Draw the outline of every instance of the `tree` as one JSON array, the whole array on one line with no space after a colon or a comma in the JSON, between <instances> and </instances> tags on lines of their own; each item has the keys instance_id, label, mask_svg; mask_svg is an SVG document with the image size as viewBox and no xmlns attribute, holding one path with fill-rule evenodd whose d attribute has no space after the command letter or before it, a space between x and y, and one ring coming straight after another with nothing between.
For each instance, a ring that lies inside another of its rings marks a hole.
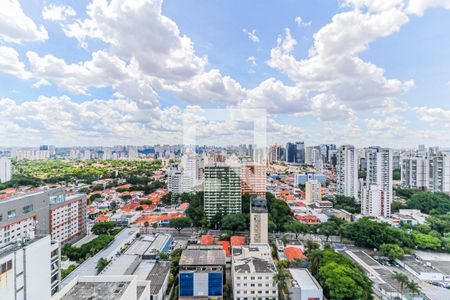
<instances>
[{"instance_id":1,"label":"tree","mask_svg":"<svg viewBox=\"0 0 450 300\"><path fill-rule=\"evenodd\" d=\"M406 286L410 292L414 295L417 294L419 295L421 291L421 289L420 287L415 281L411 280L406 283Z\"/></svg>"},{"instance_id":2,"label":"tree","mask_svg":"<svg viewBox=\"0 0 450 300\"><path fill-rule=\"evenodd\" d=\"M249 194L243 194L241 198L241 201L242 213L250 213L250 207L251 195Z\"/></svg>"},{"instance_id":3,"label":"tree","mask_svg":"<svg viewBox=\"0 0 450 300\"><path fill-rule=\"evenodd\" d=\"M290 232L295 233L295 238L298 239L299 234L304 234L309 232L309 228L308 225L301 223L297 221L295 221L285 226L286 231Z\"/></svg>"},{"instance_id":4,"label":"tree","mask_svg":"<svg viewBox=\"0 0 450 300\"><path fill-rule=\"evenodd\" d=\"M400 180L401 178L401 171L400 169L396 169L394 170L393 171L393 180Z\"/></svg>"},{"instance_id":5,"label":"tree","mask_svg":"<svg viewBox=\"0 0 450 300\"><path fill-rule=\"evenodd\" d=\"M405 253L404 254L404 250L401 247L396 244L382 244L380 247L380 251L382 255L387 257L392 260L394 260L403 257Z\"/></svg>"},{"instance_id":6,"label":"tree","mask_svg":"<svg viewBox=\"0 0 450 300\"><path fill-rule=\"evenodd\" d=\"M400 287L400 293L403 294L404 287L409 281L409 279L404 273L395 271L394 272L393 278L399 283Z\"/></svg>"},{"instance_id":7,"label":"tree","mask_svg":"<svg viewBox=\"0 0 450 300\"><path fill-rule=\"evenodd\" d=\"M331 262L320 269L319 274L320 278L326 278L322 280L324 289L326 290L327 298L332 299L369 299L371 295L364 289L365 285L361 285L360 283L364 282L363 275L354 268L351 268L346 265L341 265L335 262Z\"/></svg>"},{"instance_id":8,"label":"tree","mask_svg":"<svg viewBox=\"0 0 450 300\"><path fill-rule=\"evenodd\" d=\"M107 234L111 234L112 230L115 228L116 224L115 222L101 222L94 224L92 228L92 233L96 234L97 235Z\"/></svg>"},{"instance_id":9,"label":"tree","mask_svg":"<svg viewBox=\"0 0 450 300\"><path fill-rule=\"evenodd\" d=\"M444 193L437 192L433 193L429 192L415 192L407 202L407 207L413 209L418 209L422 212L428 214L433 210L439 214L446 214L450 209L450 196Z\"/></svg>"},{"instance_id":10,"label":"tree","mask_svg":"<svg viewBox=\"0 0 450 300\"><path fill-rule=\"evenodd\" d=\"M366 217L355 222L343 224L343 236L353 241L358 246L373 248L378 248L383 244L398 244L403 247L413 248L414 243L409 235L403 230L399 228L395 228L385 223L377 222Z\"/></svg>"},{"instance_id":11,"label":"tree","mask_svg":"<svg viewBox=\"0 0 450 300\"><path fill-rule=\"evenodd\" d=\"M311 272L317 279L323 288L326 299L372 299L372 283L362 271L362 270L353 263L350 259L339 253L338 253L331 249L326 249L322 250L313 250L308 254L309 264L309 268Z\"/></svg>"},{"instance_id":12,"label":"tree","mask_svg":"<svg viewBox=\"0 0 450 300\"><path fill-rule=\"evenodd\" d=\"M166 205L171 205L172 201L172 192L170 192L165 195L161 197L161 202Z\"/></svg>"},{"instance_id":13,"label":"tree","mask_svg":"<svg viewBox=\"0 0 450 300\"><path fill-rule=\"evenodd\" d=\"M330 221L320 224L318 229L319 233L325 235L326 237L326 243L328 240L330 238L328 237L337 233L337 225L336 223L332 221Z\"/></svg>"},{"instance_id":14,"label":"tree","mask_svg":"<svg viewBox=\"0 0 450 300\"><path fill-rule=\"evenodd\" d=\"M141 206L137 206L139 207L136 207L135 211L142 211L145 209Z\"/></svg>"},{"instance_id":15,"label":"tree","mask_svg":"<svg viewBox=\"0 0 450 300\"><path fill-rule=\"evenodd\" d=\"M274 276L274 280L278 287L279 292L279 296L281 299L281 296L284 290L287 286L287 280L289 277L288 273L285 271L284 267L280 266L281 267L277 267L277 272Z\"/></svg>"},{"instance_id":16,"label":"tree","mask_svg":"<svg viewBox=\"0 0 450 300\"><path fill-rule=\"evenodd\" d=\"M229 214L231 215L227 215L222 218L222 227L220 228L227 230L232 230L233 232L238 231L243 231L249 228L249 218L248 214Z\"/></svg>"},{"instance_id":17,"label":"tree","mask_svg":"<svg viewBox=\"0 0 450 300\"><path fill-rule=\"evenodd\" d=\"M181 217L179 218L175 218L170 220L170 227L172 227L176 229L179 233L183 228L187 228L191 227L192 223L192 220L188 217Z\"/></svg>"},{"instance_id":18,"label":"tree","mask_svg":"<svg viewBox=\"0 0 450 300\"><path fill-rule=\"evenodd\" d=\"M140 200L140 205L151 205L154 203L150 200L142 200L141 202Z\"/></svg>"},{"instance_id":19,"label":"tree","mask_svg":"<svg viewBox=\"0 0 450 300\"><path fill-rule=\"evenodd\" d=\"M109 261L108 260L104 258L100 258L97 262L96 268L97 272L97 274L101 273L101 272L109 263Z\"/></svg>"},{"instance_id":20,"label":"tree","mask_svg":"<svg viewBox=\"0 0 450 300\"><path fill-rule=\"evenodd\" d=\"M271 220L269 220L268 223L268 232L275 232L277 228L276 224Z\"/></svg>"},{"instance_id":21,"label":"tree","mask_svg":"<svg viewBox=\"0 0 450 300\"><path fill-rule=\"evenodd\" d=\"M308 251L312 251L312 250L320 248L320 245L316 242L312 240L307 240L305 243L305 245L308 250Z\"/></svg>"},{"instance_id":22,"label":"tree","mask_svg":"<svg viewBox=\"0 0 450 300\"><path fill-rule=\"evenodd\" d=\"M413 235L416 246L420 249L426 249L437 250L440 246L441 248L441 240L438 238L428 234L424 234L417 231L413 231L412 234Z\"/></svg>"}]
</instances>

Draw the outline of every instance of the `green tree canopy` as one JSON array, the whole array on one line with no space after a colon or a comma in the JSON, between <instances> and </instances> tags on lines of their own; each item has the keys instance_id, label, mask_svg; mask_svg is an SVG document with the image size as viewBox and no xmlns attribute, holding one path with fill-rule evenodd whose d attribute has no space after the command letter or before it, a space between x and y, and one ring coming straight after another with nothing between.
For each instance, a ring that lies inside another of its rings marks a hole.
<instances>
[{"instance_id":1,"label":"green tree canopy","mask_svg":"<svg viewBox=\"0 0 450 300\"><path fill-rule=\"evenodd\" d=\"M382 244L380 247L380 252L385 256L392 260L394 260L403 257L405 253L404 254L404 250L401 247L396 244Z\"/></svg>"},{"instance_id":2,"label":"green tree canopy","mask_svg":"<svg viewBox=\"0 0 450 300\"><path fill-rule=\"evenodd\" d=\"M231 214L229 215L225 215L222 219L222 229L236 231L243 231L249 228L249 215L247 214Z\"/></svg>"},{"instance_id":3,"label":"green tree canopy","mask_svg":"<svg viewBox=\"0 0 450 300\"><path fill-rule=\"evenodd\" d=\"M192 223L192 220L188 217L181 217L179 218L175 218L170 220L170 227L171 227L175 228L179 233L183 228L187 228L191 227Z\"/></svg>"},{"instance_id":4,"label":"green tree canopy","mask_svg":"<svg viewBox=\"0 0 450 300\"><path fill-rule=\"evenodd\" d=\"M92 233L97 234L95 235L110 234L113 229L115 228L116 224L116 222L101 222L94 224L92 228Z\"/></svg>"}]
</instances>

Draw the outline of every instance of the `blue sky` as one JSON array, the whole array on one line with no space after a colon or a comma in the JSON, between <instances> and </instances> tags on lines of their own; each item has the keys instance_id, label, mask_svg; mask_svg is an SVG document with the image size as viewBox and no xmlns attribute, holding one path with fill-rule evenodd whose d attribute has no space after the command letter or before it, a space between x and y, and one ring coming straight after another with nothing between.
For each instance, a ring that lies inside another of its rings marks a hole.
<instances>
[{"instance_id":1,"label":"blue sky","mask_svg":"<svg viewBox=\"0 0 450 300\"><path fill-rule=\"evenodd\" d=\"M308 144L331 143L349 143L361 146L377 144L392 147L411 147L420 144L450 146L450 137L447 133L450 125L450 0L380 0L300 1L288 0L270 1L154 0L32 1L6 0L0 3L0 146L29 146L46 143L60 145L91 145L181 143L186 130L184 119L197 121L198 142L225 144L251 143L250 113L241 113L232 120L218 121L208 117L208 109L235 109L238 113L262 109L266 110L268 143L282 143L293 140L303 140Z\"/></svg>"}]
</instances>

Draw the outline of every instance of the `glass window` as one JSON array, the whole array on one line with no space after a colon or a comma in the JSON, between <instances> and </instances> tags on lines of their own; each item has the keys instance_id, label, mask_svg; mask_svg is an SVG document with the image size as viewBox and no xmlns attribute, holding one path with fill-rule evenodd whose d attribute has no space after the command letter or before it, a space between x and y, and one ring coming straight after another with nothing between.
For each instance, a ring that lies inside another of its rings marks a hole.
<instances>
[{"instance_id":1,"label":"glass window","mask_svg":"<svg viewBox=\"0 0 450 300\"><path fill-rule=\"evenodd\" d=\"M29 213L33 211L33 206L31 203L30 205L24 206L23 209L23 213L25 214Z\"/></svg>"},{"instance_id":2,"label":"glass window","mask_svg":"<svg viewBox=\"0 0 450 300\"><path fill-rule=\"evenodd\" d=\"M8 211L8 220L9 220L16 217L16 210L10 210L12 211Z\"/></svg>"}]
</instances>

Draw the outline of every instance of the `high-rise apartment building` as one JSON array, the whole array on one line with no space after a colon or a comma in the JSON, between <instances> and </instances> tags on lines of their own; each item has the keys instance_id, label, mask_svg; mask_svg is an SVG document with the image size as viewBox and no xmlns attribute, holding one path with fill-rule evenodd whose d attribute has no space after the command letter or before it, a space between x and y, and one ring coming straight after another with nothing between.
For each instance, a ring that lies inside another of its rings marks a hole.
<instances>
[{"instance_id":1,"label":"high-rise apartment building","mask_svg":"<svg viewBox=\"0 0 450 300\"><path fill-rule=\"evenodd\" d=\"M428 159L424 157L404 157L401 161L401 184L406 187L417 189L426 190L429 186L430 172L429 168L430 164Z\"/></svg>"},{"instance_id":2,"label":"high-rise apartment building","mask_svg":"<svg viewBox=\"0 0 450 300\"><path fill-rule=\"evenodd\" d=\"M441 153L429 158L429 172L430 176L429 181L429 190L433 192L439 192L450 193L450 155L447 153Z\"/></svg>"},{"instance_id":3,"label":"high-rise apartment building","mask_svg":"<svg viewBox=\"0 0 450 300\"><path fill-rule=\"evenodd\" d=\"M322 199L322 189L321 184L319 181L315 180L310 180L305 183L305 199L306 203L310 205L314 203L314 202L321 201Z\"/></svg>"},{"instance_id":4,"label":"high-rise apartment building","mask_svg":"<svg viewBox=\"0 0 450 300\"><path fill-rule=\"evenodd\" d=\"M266 191L266 167L263 165L259 165L252 163L245 163L240 167L241 189L241 194L255 194L260 196L264 196Z\"/></svg>"},{"instance_id":5,"label":"high-rise apartment building","mask_svg":"<svg viewBox=\"0 0 450 300\"><path fill-rule=\"evenodd\" d=\"M211 163L205 166L204 171L204 208L206 216L210 221L217 213L228 214L241 213L241 190L240 167L238 163L223 163L217 162L215 163Z\"/></svg>"},{"instance_id":6,"label":"high-rise apartment building","mask_svg":"<svg viewBox=\"0 0 450 300\"><path fill-rule=\"evenodd\" d=\"M11 162L8 158L4 157L0 157L0 183L3 183L11 180L12 176L12 171Z\"/></svg>"},{"instance_id":7,"label":"high-rise apartment building","mask_svg":"<svg viewBox=\"0 0 450 300\"><path fill-rule=\"evenodd\" d=\"M384 196L385 198L384 191L377 185L372 185L368 187L364 186L362 190L361 213L366 216L372 216L376 217L385 215L385 210L384 203L385 205Z\"/></svg>"},{"instance_id":8,"label":"high-rise apartment building","mask_svg":"<svg viewBox=\"0 0 450 300\"><path fill-rule=\"evenodd\" d=\"M262 198L255 195L252 195L250 203L251 207L250 208L250 244L268 244L268 212L267 201L264 195Z\"/></svg>"},{"instance_id":9,"label":"high-rise apartment building","mask_svg":"<svg viewBox=\"0 0 450 300\"><path fill-rule=\"evenodd\" d=\"M393 169L392 150L387 148L376 147L372 147L366 150L367 168L367 174L362 204L362 213L367 215L389 217L391 214L391 205L393 198Z\"/></svg>"},{"instance_id":10,"label":"high-rise apartment building","mask_svg":"<svg viewBox=\"0 0 450 300\"><path fill-rule=\"evenodd\" d=\"M50 151L48 150L19 150L15 149L11 151L11 156L12 158L16 158L18 160L28 160L32 161L37 160L46 160L50 159Z\"/></svg>"},{"instance_id":11,"label":"high-rise apartment building","mask_svg":"<svg viewBox=\"0 0 450 300\"><path fill-rule=\"evenodd\" d=\"M86 233L86 199L85 195L78 195L67 197L64 188L56 188L52 189L45 189L33 192L22 193L11 196L0 201L0 247L19 240L29 235L29 228L33 228L34 233L38 235L43 235L50 234L53 240L57 240L61 243L72 241L82 238Z\"/></svg>"},{"instance_id":12,"label":"high-rise apartment building","mask_svg":"<svg viewBox=\"0 0 450 300\"><path fill-rule=\"evenodd\" d=\"M350 145L343 145L338 149L336 160L337 158L337 194L358 199L358 158L354 146Z\"/></svg>"},{"instance_id":13,"label":"high-rise apartment building","mask_svg":"<svg viewBox=\"0 0 450 300\"><path fill-rule=\"evenodd\" d=\"M60 250L58 242L50 240L50 235L44 236L31 236L23 239L19 242L0 247L0 298L6 300L21 300L28 299L32 300L51 299L51 295L58 291L61 278L60 273Z\"/></svg>"}]
</instances>

